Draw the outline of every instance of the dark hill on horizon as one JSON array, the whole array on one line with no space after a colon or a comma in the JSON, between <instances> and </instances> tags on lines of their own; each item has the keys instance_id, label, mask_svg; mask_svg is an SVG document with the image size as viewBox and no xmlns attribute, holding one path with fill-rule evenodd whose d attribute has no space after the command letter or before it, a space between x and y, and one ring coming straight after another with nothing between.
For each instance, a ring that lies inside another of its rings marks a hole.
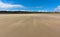
<instances>
[{"instance_id":1,"label":"dark hill on horizon","mask_svg":"<svg viewBox=\"0 0 60 37\"><path fill-rule=\"evenodd\" d=\"M23 11L0 11L0 14L25 14L36 13L60 13L60 12L35 12Z\"/></svg>"}]
</instances>

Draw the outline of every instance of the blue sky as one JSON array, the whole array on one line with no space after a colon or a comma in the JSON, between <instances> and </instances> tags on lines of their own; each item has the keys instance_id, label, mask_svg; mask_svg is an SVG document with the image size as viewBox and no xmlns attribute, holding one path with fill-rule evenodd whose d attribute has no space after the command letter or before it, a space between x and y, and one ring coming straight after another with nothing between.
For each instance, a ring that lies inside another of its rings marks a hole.
<instances>
[{"instance_id":1,"label":"blue sky","mask_svg":"<svg viewBox=\"0 0 60 37\"><path fill-rule=\"evenodd\" d=\"M60 0L0 0L0 10L5 10L10 11L8 10L12 11L16 10L19 11L17 10L21 11L19 10L24 11L34 11L45 12L49 12L60 11Z\"/></svg>"}]
</instances>

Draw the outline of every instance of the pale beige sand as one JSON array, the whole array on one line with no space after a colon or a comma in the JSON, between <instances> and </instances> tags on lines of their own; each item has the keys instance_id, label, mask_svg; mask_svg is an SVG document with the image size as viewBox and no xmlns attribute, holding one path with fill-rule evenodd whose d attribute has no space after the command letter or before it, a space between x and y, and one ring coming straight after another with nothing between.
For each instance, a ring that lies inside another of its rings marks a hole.
<instances>
[{"instance_id":1,"label":"pale beige sand","mask_svg":"<svg viewBox=\"0 0 60 37\"><path fill-rule=\"evenodd\" d=\"M60 15L56 14L58 15L54 14L0 14L0 37L60 37Z\"/></svg>"}]
</instances>

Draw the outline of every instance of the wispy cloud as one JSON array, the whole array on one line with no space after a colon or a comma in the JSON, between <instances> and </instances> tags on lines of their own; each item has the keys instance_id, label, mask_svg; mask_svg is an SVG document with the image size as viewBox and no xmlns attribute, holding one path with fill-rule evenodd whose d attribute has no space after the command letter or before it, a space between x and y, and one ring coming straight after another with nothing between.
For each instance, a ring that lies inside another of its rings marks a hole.
<instances>
[{"instance_id":1,"label":"wispy cloud","mask_svg":"<svg viewBox=\"0 0 60 37\"><path fill-rule=\"evenodd\" d=\"M15 4L5 3L1 1L3 0L0 0L0 11L15 11L19 10L15 8L24 8L26 7L20 4Z\"/></svg>"},{"instance_id":2,"label":"wispy cloud","mask_svg":"<svg viewBox=\"0 0 60 37\"><path fill-rule=\"evenodd\" d=\"M60 5L58 6L54 9L54 12L60 12Z\"/></svg>"},{"instance_id":3,"label":"wispy cloud","mask_svg":"<svg viewBox=\"0 0 60 37\"><path fill-rule=\"evenodd\" d=\"M32 10L19 10L22 11L27 11L32 12Z\"/></svg>"},{"instance_id":4,"label":"wispy cloud","mask_svg":"<svg viewBox=\"0 0 60 37\"><path fill-rule=\"evenodd\" d=\"M6 3L2 2L2 0L0 0L0 11L36 11L32 9L35 9L42 8L42 6L38 6L32 7L25 7L25 6L20 4L16 4ZM38 12L47 12L47 10L38 10Z\"/></svg>"},{"instance_id":5,"label":"wispy cloud","mask_svg":"<svg viewBox=\"0 0 60 37\"><path fill-rule=\"evenodd\" d=\"M17 5L13 4L8 4L1 1L0 2L0 8L13 8L14 6L14 8L18 7L23 8L24 6L23 5L19 5L15 4Z\"/></svg>"},{"instance_id":6,"label":"wispy cloud","mask_svg":"<svg viewBox=\"0 0 60 37\"><path fill-rule=\"evenodd\" d=\"M48 10L38 10L38 12L48 12Z\"/></svg>"}]
</instances>

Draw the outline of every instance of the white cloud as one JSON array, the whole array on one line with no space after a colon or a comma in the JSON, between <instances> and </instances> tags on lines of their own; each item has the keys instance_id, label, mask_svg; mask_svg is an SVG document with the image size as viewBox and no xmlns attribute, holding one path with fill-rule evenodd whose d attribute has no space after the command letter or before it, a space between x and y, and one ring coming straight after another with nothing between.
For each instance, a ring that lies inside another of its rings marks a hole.
<instances>
[{"instance_id":1,"label":"white cloud","mask_svg":"<svg viewBox=\"0 0 60 37\"><path fill-rule=\"evenodd\" d=\"M22 11L30 11L31 13L31 10L19 10Z\"/></svg>"},{"instance_id":2,"label":"white cloud","mask_svg":"<svg viewBox=\"0 0 60 37\"><path fill-rule=\"evenodd\" d=\"M19 4L14 5L16 4L11 4L5 3L1 1L0 2L0 8L14 8L18 7L23 8L25 6L22 5L17 5Z\"/></svg>"},{"instance_id":3,"label":"white cloud","mask_svg":"<svg viewBox=\"0 0 60 37\"><path fill-rule=\"evenodd\" d=\"M54 12L60 12L60 6L57 6L54 10Z\"/></svg>"},{"instance_id":4,"label":"white cloud","mask_svg":"<svg viewBox=\"0 0 60 37\"><path fill-rule=\"evenodd\" d=\"M19 10L22 11L28 11L26 10Z\"/></svg>"},{"instance_id":5,"label":"white cloud","mask_svg":"<svg viewBox=\"0 0 60 37\"><path fill-rule=\"evenodd\" d=\"M48 12L48 10L38 10L38 12Z\"/></svg>"}]
</instances>

